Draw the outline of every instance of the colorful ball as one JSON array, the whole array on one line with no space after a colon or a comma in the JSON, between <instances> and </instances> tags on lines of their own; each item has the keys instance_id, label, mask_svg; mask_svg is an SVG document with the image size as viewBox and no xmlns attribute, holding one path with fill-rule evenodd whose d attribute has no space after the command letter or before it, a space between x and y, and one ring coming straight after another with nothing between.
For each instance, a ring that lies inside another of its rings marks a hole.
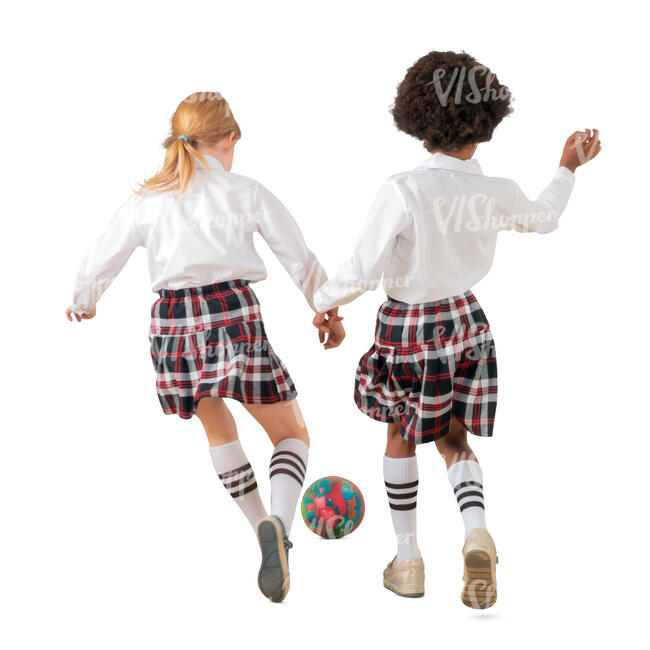
<instances>
[{"instance_id":1,"label":"colorful ball","mask_svg":"<svg viewBox=\"0 0 650 650\"><path fill-rule=\"evenodd\" d=\"M330 476L316 480L304 493L301 504L301 511L303 519L311 531L322 537L332 539L340 538L349 534L357 528L363 519L365 511L363 495L357 486L347 479L336 476Z\"/></svg>"}]
</instances>

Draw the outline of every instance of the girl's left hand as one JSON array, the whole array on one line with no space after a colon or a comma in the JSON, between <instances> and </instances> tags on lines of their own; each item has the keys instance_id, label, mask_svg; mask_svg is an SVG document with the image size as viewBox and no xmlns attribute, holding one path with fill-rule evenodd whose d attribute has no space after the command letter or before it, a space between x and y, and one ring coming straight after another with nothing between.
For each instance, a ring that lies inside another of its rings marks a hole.
<instances>
[{"instance_id":1,"label":"girl's left hand","mask_svg":"<svg viewBox=\"0 0 650 650\"><path fill-rule=\"evenodd\" d=\"M66 316L69 321L73 321L73 314L76 319L79 323L83 319L90 319L96 316L96 308L94 308L89 312L85 314L80 315L73 311L71 307L66 309Z\"/></svg>"}]
</instances>

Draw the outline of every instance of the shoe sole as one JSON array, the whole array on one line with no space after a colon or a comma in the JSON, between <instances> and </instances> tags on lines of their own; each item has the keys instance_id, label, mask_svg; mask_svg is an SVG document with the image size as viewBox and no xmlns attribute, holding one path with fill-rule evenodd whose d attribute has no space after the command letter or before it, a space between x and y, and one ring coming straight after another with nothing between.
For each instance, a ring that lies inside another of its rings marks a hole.
<instances>
[{"instance_id":1,"label":"shoe sole","mask_svg":"<svg viewBox=\"0 0 650 650\"><path fill-rule=\"evenodd\" d=\"M385 588L400 596L410 598L418 598L424 596L424 591L419 591L417 587L405 587L392 582L384 578L383 583Z\"/></svg>"},{"instance_id":2,"label":"shoe sole","mask_svg":"<svg viewBox=\"0 0 650 650\"><path fill-rule=\"evenodd\" d=\"M262 593L273 602L281 602L287 595L290 585L290 579L287 555L284 547L282 530L280 524L274 519L269 517L262 520L258 525L257 531L262 557L261 565L258 575L258 585Z\"/></svg>"},{"instance_id":3,"label":"shoe sole","mask_svg":"<svg viewBox=\"0 0 650 650\"><path fill-rule=\"evenodd\" d=\"M465 568L464 581L465 583L461 595L462 602L468 607L475 609L485 609L494 605L497 598L497 594L496 583L493 579L493 569L492 562L489 555L485 552L481 551L473 551L466 554L464 561Z\"/></svg>"}]
</instances>

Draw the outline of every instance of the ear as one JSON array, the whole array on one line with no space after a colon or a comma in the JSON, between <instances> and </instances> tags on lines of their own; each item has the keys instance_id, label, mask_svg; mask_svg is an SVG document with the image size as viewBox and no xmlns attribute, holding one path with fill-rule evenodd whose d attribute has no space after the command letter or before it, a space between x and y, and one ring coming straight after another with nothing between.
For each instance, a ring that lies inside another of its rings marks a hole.
<instances>
[{"instance_id":1,"label":"ear","mask_svg":"<svg viewBox=\"0 0 650 650\"><path fill-rule=\"evenodd\" d=\"M228 135L221 139L218 144L226 153L233 149L236 142L236 136L235 131L231 131Z\"/></svg>"}]
</instances>

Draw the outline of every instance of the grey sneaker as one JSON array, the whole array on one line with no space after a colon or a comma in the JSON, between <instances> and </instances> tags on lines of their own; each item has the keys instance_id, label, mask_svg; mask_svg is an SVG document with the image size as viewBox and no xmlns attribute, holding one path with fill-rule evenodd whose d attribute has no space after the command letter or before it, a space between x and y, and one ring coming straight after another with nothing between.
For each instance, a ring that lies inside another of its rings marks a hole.
<instances>
[{"instance_id":1,"label":"grey sneaker","mask_svg":"<svg viewBox=\"0 0 650 650\"><path fill-rule=\"evenodd\" d=\"M287 595L290 585L290 578L288 562L288 551L293 546L288 538L281 520L277 516L271 515L260 520L257 527L257 535L262 554L262 559L258 577L258 584L261 591L265 596L274 602L281 602Z\"/></svg>"}]
</instances>

